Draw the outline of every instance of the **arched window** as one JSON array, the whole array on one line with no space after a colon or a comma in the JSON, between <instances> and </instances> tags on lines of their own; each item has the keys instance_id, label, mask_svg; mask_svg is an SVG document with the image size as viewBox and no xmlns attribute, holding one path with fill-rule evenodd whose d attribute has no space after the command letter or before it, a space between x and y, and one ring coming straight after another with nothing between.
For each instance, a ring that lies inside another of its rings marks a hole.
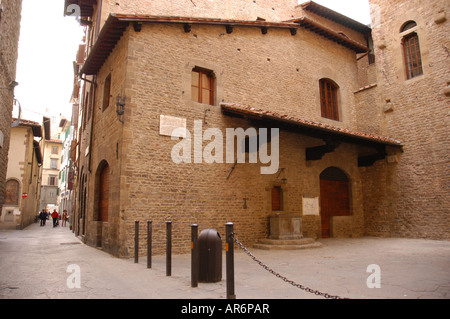
<instances>
[{"instance_id":1,"label":"arched window","mask_svg":"<svg viewBox=\"0 0 450 319\"><path fill-rule=\"evenodd\" d=\"M5 204L14 205L19 205L19 196L20 186L18 181L13 179L9 179L6 183L6 185Z\"/></svg>"},{"instance_id":2,"label":"arched window","mask_svg":"<svg viewBox=\"0 0 450 319\"><path fill-rule=\"evenodd\" d=\"M400 30L400 32L403 32L413 28L413 27L417 26L416 22L411 20L412 21L407 21L407 22L403 24Z\"/></svg>"},{"instance_id":3,"label":"arched window","mask_svg":"<svg viewBox=\"0 0 450 319\"><path fill-rule=\"evenodd\" d=\"M408 21L401 28L400 32L411 31L403 36L402 41L405 65L406 75L407 79L410 79L419 75L423 74L422 63L420 49L419 38L417 33L412 29L417 26L416 22L412 21Z\"/></svg>"},{"instance_id":4,"label":"arched window","mask_svg":"<svg viewBox=\"0 0 450 319\"><path fill-rule=\"evenodd\" d=\"M338 98L338 86L333 82L327 79L322 79L319 81L320 87L321 115L322 117L334 120L339 121Z\"/></svg>"}]
</instances>

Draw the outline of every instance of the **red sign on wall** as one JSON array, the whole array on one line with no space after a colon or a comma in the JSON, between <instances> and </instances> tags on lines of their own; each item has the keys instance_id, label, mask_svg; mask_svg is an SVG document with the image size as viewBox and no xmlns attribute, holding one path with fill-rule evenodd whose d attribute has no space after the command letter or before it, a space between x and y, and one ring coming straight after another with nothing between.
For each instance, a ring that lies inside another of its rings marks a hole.
<instances>
[{"instance_id":1,"label":"red sign on wall","mask_svg":"<svg viewBox=\"0 0 450 319\"><path fill-rule=\"evenodd\" d=\"M29 195L26 193L22 193L22 197L25 198Z\"/></svg>"}]
</instances>

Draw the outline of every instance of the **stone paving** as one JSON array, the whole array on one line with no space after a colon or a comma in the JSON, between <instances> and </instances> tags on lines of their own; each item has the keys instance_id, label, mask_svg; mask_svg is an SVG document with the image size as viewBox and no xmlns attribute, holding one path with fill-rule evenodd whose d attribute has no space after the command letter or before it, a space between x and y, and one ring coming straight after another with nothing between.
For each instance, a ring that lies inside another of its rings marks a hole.
<instances>
[{"instance_id":1,"label":"stone paving","mask_svg":"<svg viewBox=\"0 0 450 319\"><path fill-rule=\"evenodd\" d=\"M35 223L23 230L0 230L0 299L220 299L226 299L225 252L223 256L223 272L222 281L215 283L199 283L197 288L191 288L190 265L190 254L172 256L172 276L166 276L165 256L152 256L152 269L146 269L146 257L141 257L137 264L131 259L119 259L100 250L83 244L67 227L52 227L50 222L44 228ZM278 273L297 283L318 291L347 298L360 299L450 299L450 242L419 239L361 237L341 239L335 238L318 240L324 245L320 248L293 250L264 250L248 247L255 256ZM264 269L243 252L240 248L235 247L235 291L237 299L324 299L283 281ZM79 288L76 287L76 273L79 273ZM381 288L368 288L378 283Z\"/></svg>"}]
</instances>

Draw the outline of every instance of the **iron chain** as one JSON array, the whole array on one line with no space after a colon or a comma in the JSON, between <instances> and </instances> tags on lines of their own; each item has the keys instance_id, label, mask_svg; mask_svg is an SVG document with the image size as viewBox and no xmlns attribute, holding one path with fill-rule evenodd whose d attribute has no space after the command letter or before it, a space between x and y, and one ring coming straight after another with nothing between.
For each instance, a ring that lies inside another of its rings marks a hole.
<instances>
[{"instance_id":1,"label":"iron chain","mask_svg":"<svg viewBox=\"0 0 450 319\"><path fill-rule=\"evenodd\" d=\"M297 283L283 276L269 267L257 258L239 241L235 235L235 233L231 233L231 235L238 246L249 256L257 263L266 270L277 277L281 279L285 282L290 284L295 287L299 288L309 293L310 293L329 299L349 299L334 295L330 295L310 288Z\"/></svg>"}]
</instances>

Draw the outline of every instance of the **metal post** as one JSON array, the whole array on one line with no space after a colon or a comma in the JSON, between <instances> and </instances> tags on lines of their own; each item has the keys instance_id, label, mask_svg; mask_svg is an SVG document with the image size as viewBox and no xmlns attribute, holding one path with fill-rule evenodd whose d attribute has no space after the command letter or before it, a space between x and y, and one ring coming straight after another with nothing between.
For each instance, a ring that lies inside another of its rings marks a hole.
<instances>
[{"instance_id":1,"label":"metal post","mask_svg":"<svg viewBox=\"0 0 450 319\"><path fill-rule=\"evenodd\" d=\"M226 225L226 291L227 299L236 299L234 287L234 251L233 228L233 223L229 221Z\"/></svg>"},{"instance_id":2,"label":"metal post","mask_svg":"<svg viewBox=\"0 0 450 319\"><path fill-rule=\"evenodd\" d=\"M192 224L191 227L191 239L192 237L191 246L191 287L197 287L198 285L199 267L199 260L198 239L198 225L196 224Z\"/></svg>"},{"instance_id":3,"label":"metal post","mask_svg":"<svg viewBox=\"0 0 450 319\"><path fill-rule=\"evenodd\" d=\"M151 268L152 256L152 222L153 221L149 220L147 222L147 268Z\"/></svg>"},{"instance_id":4,"label":"metal post","mask_svg":"<svg viewBox=\"0 0 450 319\"><path fill-rule=\"evenodd\" d=\"M137 263L138 263L139 247L139 221L136 220L135 223L135 249L134 262Z\"/></svg>"},{"instance_id":5,"label":"metal post","mask_svg":"<svg viewBox=\"0 0 450 319\"><path fill-rule=\"evenodd\" d=\"M171 276L171 262L172 264L171 255L172 242L171 238L172 228L172 223L171 221L167 221L166 224L167 224L166 243L166 276Z\"/></svg>"}]
</instances>

